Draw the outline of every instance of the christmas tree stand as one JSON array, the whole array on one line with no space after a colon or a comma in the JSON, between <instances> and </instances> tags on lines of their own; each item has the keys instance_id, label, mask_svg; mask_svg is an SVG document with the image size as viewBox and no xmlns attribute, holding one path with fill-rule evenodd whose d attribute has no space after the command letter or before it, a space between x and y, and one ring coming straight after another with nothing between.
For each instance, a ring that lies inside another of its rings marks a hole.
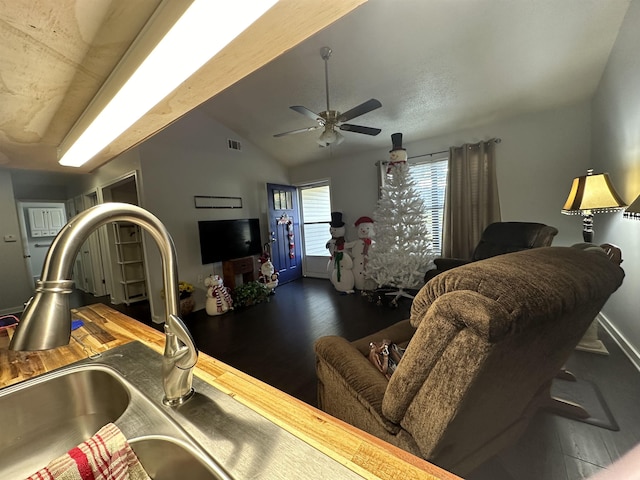
<instances>
[{"instance_id":1,"label":"christmas tree stand","mask_svg":"<svg viewBox=\"0 0 640 480\"><path fill-rule=\"evenodd\" d=\"M412 300L416 297L415 296L410 294L403 289L401 288L395 291L385 293L386 296L394 296L393 300L391 302L392 305L396 306L399 298L403 297L408 298Z\"/></svg>"},{"instance_id":2,"label":"christmas tree stand","mask_svg":"<svg viewBox=\"0 0 640 480\"><path fill-rule=\"evenodd\" d=\"M380 306L389 306L394 308L398 308L398 300L403 297L413 300L415 297L403 289L393 288L379 288L374 290L364 291L363 290L362 295L368 298L369 302L373 302Z\"/></svg>"}]
</instances>

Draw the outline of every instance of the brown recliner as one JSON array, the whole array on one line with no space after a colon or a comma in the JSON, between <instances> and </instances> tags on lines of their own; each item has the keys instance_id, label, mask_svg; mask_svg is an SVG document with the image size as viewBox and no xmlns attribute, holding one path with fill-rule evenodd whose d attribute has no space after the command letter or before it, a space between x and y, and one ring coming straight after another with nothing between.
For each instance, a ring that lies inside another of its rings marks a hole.
<instances>
[{"instance_id":1,"label":"brown recliner","mask_svg":"<svg viewBox=\"0 0 640 480\"><path fill-rule=\"evenodd\" d=\"M495 222L486 227L470 259L449 258L443 257L434 259L435 268L427 271L424 277L425 283L442 272L468 263L489 258L494 256L533 248L550 246L558 231L555 227L533 222Z\"/></svg>"},{"instance_id":2,"label":"brown recliner","mask_svg":"<svg viewBox=\"0 0 640 480\"><path fill-rule=\"evenodd\" d=\"M541 406L549 403L551 383L592 321L610 296L622 283L624 272L601 251L589 251L568 247L544 247L498 256L468 264L441 274L423 287L412 303L411 318L353 343L336 336L320 338L315 344L319 407L326 412L401 448L457 474L464 475L517 439L525 429L532 414ZM367 359L369 341L379 341L383 338L409 346L389 382Z\"/></svg>"}]
</instances>

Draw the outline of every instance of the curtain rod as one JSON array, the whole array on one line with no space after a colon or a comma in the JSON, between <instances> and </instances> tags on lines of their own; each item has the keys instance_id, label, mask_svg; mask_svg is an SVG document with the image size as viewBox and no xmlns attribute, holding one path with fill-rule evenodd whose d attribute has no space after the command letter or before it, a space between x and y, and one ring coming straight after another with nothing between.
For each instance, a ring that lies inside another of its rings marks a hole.
<instances>
[{"instance_id":1,"label":"curtain rod","mask_svg":"<svg viewBox=\"0 0 640 480\"><path fill-rule=\"evenodd\" d=\"M449 150L445 150L443 151L433 152L419 155L411 156L408 157L408 160L424 157L438 155L438 154L447 153L449 152Z\"/></svg>"},{"instance_id":2,"label":"curtain rod","mask_svg":"<svg viewBox=\"0 0 640 480\"><path fill-rule=\"evenodd\" d=\"M419 158L436 155L449 152L449 149L441 151L423 154L412 156L407 157L408 160ZM498 137L491 139L487 140L486 143L493 142L497 144L501 143L502 139ZM379 161L375 163L378 164L383 163L381 164L385 165L389 163L388 159L384 161ZM469 145L478 145L486 141L481 141Z\"/></svg>"}]
</instances>

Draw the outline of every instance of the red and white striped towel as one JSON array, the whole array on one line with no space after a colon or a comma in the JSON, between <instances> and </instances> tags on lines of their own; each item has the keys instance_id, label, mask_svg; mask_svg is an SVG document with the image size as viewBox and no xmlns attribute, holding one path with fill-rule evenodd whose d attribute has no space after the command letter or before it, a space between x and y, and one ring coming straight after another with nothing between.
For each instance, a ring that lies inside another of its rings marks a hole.
<instances>
[{"instance_id":1,"label":"red and white striped towel","mask_svg":"<svg viewBox=\"0 0 640 480\"><path fill-rule=\"evenodd\" d=\"M67 452L27 479L28 480L150 480L121 431L113 423L109 423L98 431L93 437Z\"/></svg>"}]
</instances>

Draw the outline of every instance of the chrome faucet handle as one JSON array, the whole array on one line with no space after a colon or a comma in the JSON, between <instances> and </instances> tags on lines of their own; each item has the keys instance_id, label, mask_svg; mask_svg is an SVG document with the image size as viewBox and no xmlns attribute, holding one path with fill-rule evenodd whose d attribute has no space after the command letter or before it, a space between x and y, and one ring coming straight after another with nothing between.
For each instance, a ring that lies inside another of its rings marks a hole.
<instances>
[{"instance_id":1,"label":"chrome faucet handle","mask_svg":"<svg viewBox=\"0 0 640 480\"><path fill-rule=\"evenodd\" d=\"M163 381L165 393L163 404L170 406L178 406L182 404L192 396L194 392L192 385L192 373L198 359L198 351L193 338L181 319L177 315L169 314L164 328L166 337L163 361Z\"/></svg>"}]
</instances>

